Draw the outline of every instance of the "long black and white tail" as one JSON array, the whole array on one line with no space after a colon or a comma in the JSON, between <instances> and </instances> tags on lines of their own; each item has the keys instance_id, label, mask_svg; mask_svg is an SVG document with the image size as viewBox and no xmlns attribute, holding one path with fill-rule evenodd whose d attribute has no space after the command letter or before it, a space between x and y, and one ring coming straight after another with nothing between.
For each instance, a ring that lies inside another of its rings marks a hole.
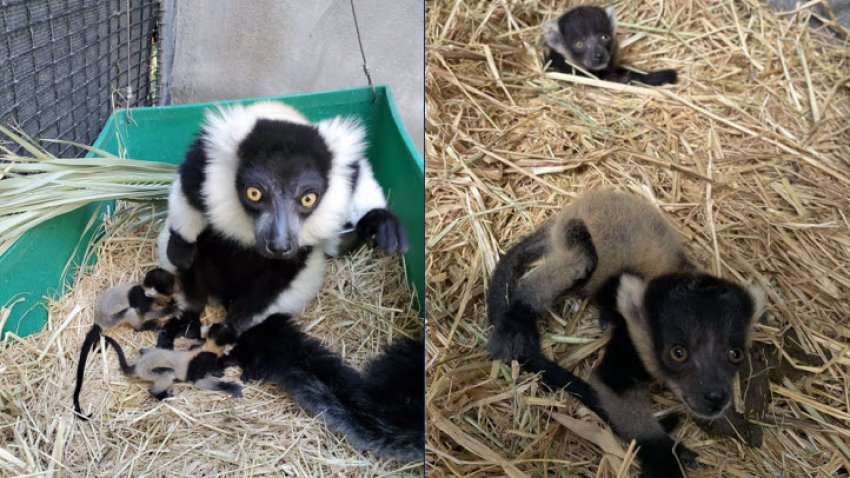
<instances>
[{"instance_id":1,"label":"long black and white tail","mask_svg":"<svg viewBox=\"0 0 850 478\"><path fill-rule=\"evenodd\" d=\"M520 279L530 264L540 259L548 252L549 226L543 226L510 248L498 263L493 273L487 295L488 319L493 328L487 346L492 356L509 363L513 360L517 360L526 372L541 374L541 380L553 389L564 389L579 400L603 419L607 420L607 414L600 404L597 394L591 385L544 355L541 350L540 337L536 323L540 312L517 297L516 290Z\"/></svg>"},{"instance_id":2,"label":"long black and white tail","mask_svg":"<svg viewBox=\"0 0 850 478\"><path fill-rule=\"evenodd\" d=\"M277 314L242 334L230 355L243 368L243 380L261 379L273 382L294 398L296 402L310 414L322 417L331 431L344 434L354 447L369 451L381 457L389 457L405 462L424 459L424 343L420 340L407 339L396 342L368 365L362 374L345 363L340 357L300 330L287 315Z\"/></svg>"}]
</instances>

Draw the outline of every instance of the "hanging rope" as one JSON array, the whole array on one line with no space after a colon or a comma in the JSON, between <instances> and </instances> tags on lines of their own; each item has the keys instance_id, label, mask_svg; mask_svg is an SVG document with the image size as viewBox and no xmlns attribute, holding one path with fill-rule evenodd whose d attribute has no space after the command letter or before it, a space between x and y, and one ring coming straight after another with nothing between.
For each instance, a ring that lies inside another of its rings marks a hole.
<instances>
[{"instance_id":1,"label":"hanging rope","mask_svg":"<svg viewBox=\"0 0 850 478\"><path fill-rule=\"evenodd\" d=\"M375 90L367 63L360 32L354 4L354 0L350 0L350 3L355 27L360 51L363 62L363 71L367 79L368 84L372 91L372 102L376 101L376 94Z\"/></svg>"}]
</instances>

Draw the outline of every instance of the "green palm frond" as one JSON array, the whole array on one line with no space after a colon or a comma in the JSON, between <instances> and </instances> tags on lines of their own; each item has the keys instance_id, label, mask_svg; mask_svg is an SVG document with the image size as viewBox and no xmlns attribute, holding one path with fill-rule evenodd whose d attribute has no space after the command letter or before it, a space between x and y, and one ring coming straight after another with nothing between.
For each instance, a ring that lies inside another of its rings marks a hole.
<instances>
[{"instance_id":1,"label":"green palm frond","mask_svg":"<svg viewBox=\"0 0 850 478\"><path fill-rule=\"evenodd\" d=\"M0 125L0 134L5 135L6 143L0 143L0 255L4 252L27 231L50 219L74 210L92 202L117 199L135 202L165 201L176 175L176 165L156 162L121 158L105 151L76 143L53 140L48 141L72 145L83 149L96 156L85 158L56 158L20 130L10 129ZM6 146L10 143L18 145L23 153L16 153Z\"/></svg>"}]
</instances>

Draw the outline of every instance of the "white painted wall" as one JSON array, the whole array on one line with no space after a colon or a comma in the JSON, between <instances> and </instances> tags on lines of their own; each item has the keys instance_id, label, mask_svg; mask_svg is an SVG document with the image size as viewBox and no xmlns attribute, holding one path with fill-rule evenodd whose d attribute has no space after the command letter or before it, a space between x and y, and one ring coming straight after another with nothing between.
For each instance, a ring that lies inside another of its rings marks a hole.
<instances>
[{"instance_id":1,"label":"white painted wall","mask_svg":"<svg viewBox=\"0 0 850 478\"><path fill-rule=\"evenodd\" d=\"M166 0L163 35L164 49L173 44L173 58L163 57L163 81L168 85L165 99L173 104L316 91L367 85L349 0ZM408 132L422 154L424 138L424 0L354 0L364 49L374 84L390 84Z\"/></svg>"}]
</instances>

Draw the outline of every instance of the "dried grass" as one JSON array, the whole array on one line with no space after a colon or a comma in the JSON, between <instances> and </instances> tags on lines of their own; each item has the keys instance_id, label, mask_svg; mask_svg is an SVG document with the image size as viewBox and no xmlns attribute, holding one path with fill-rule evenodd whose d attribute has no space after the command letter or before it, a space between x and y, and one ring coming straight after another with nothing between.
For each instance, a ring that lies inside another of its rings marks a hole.
<instances>
[{"instance_id":1,"label":"dried grass","mask_svg":"<svg viewBox=\"0 0 850 478\"><path fill-rule=\"evenodd\" d=\"M627 63L642 69L677 68L681 84L662 88L614 85L592 79L542 73L538 27L578 2L541 0L484 2L459 0L428 2L426 38L427 304L427 473L431 476L630 476L637 472L633 449L618 440L574 400L539 386L535 377L490 361L484 348L487 332L484 299L488 278L502 252L576 195L591 188L609 187L641 194L660 206L686 238L689 255L709 271L736 280L753 279L768 289L770 318L756 327L755 341L775 345L785 354L791 341L824 360L824 367L798 366L802 376L773 384L763 447L751 449L731 439L711 439L688 420L675 434L700 454L701 469L690 476L846 476L850 467L850 350L850 45L846 31L836 26L839 36L807 27L812 1L798 11L778 15L757 0L731 1L688 0L616 3ZM588 304L569 299L545 316L544 349L584 377L594 365L604 343ZM680 408L668 393L654 395L660 410Z\"/></svg>"},{"instance_id":2,"label":"dried grass","mask_svg":"<svg viewBox=\"0 0 850 478\"><path fill-rule=\"evenodd\" d=\"M67 476L388 476L421 474L422 465L401 464L352 449L341 436L328 432L321 419L310 417L275 387L254 382L246 386L243 399L231 399L222 394L197 390L185 383L174 386L175 397L158 403L148 395L147 384L123 377L113 353L90 355L86 384L81 399L85 412L93 412L92 420L84 423L73 416L71 398L80 344L93 318L93 304L100 293L111 285L137 280L155 263L155 234L140 229L133 235L115 235L98 249L99 262L72 290L49 307L49 321L43 332L21 339L9 337L10 344L0 347L0 476L63 474ZM352 255L330 261L322 293L300 320L305 329L358 368L399 336L421 330L421 321L411 306L404 280L404 271L397 257L388 257L364 248ZM155 333L140 333L122 327L108 332L120 342L132 360L138 347L154 345ZM204 321L221 315L221 309L208 311ZM239 369L231 369L227 376L238 381Z\"/></svg>"}]
</instances>

